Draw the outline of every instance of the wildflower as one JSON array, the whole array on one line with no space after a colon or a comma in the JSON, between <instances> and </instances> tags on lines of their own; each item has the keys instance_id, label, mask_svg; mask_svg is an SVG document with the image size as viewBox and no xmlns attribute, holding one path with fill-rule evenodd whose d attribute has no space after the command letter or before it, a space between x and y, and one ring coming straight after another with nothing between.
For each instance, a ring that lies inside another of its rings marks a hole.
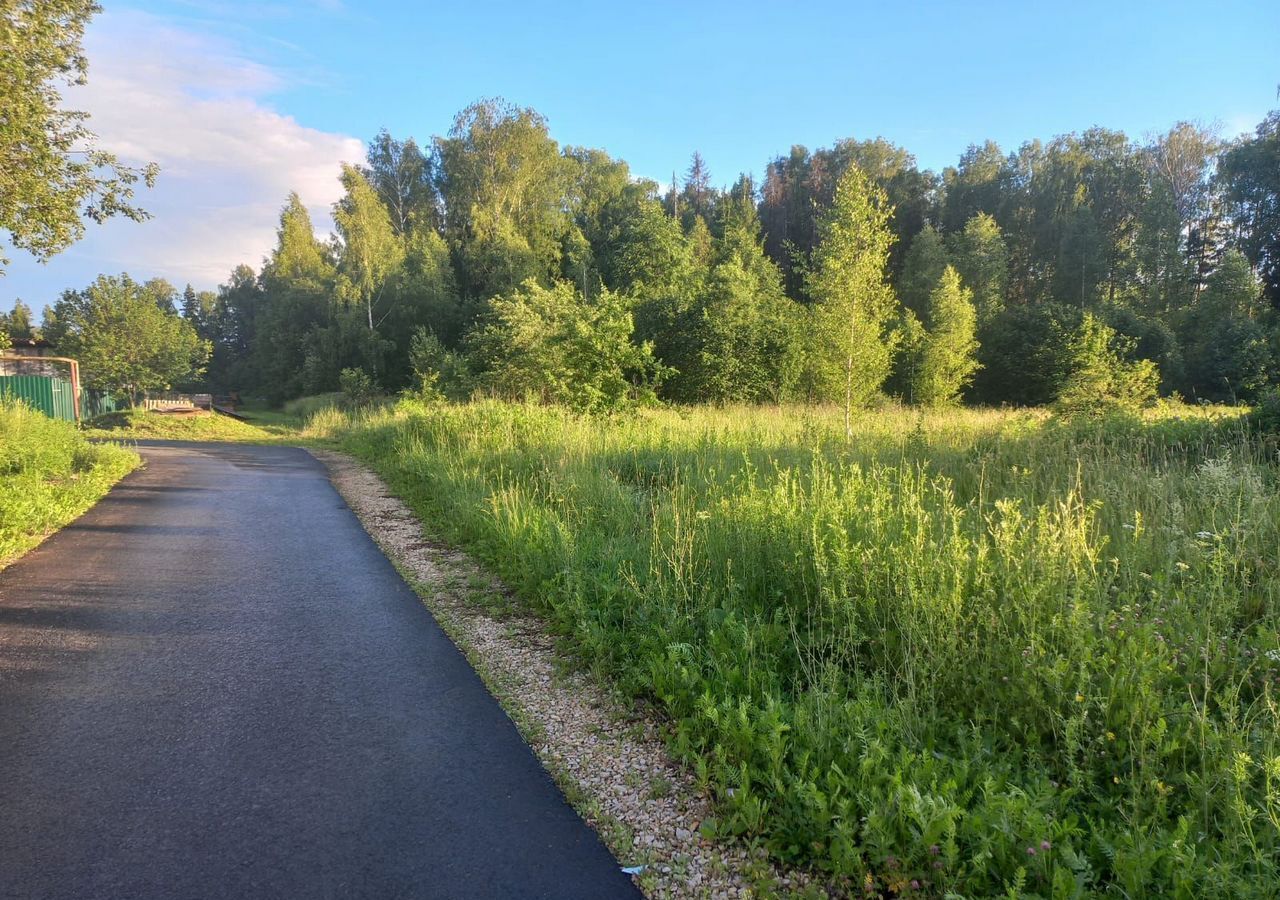
<instances>
[{"instance_id":1,"label":"wildflower","mask_svg":"<svg viewBox=\"0 0 1280 900\"><path fill-rule=\"evenodd\" d=\"M1074 696L1077 703L1083 703L1085 700L1084 694L1078 693Z\"/></svg>"},{"instance_id":2,"label":"wildflower","mask_svg":"<svg viewBox=\"0 0 1280 900\"><path fill-rule=\"evenodd\" d=\"M1176 561L1175 566L1181 571L1185 571L1189 569L1189 565L1182 561Z\"/></svg>"},{"instance_id":3,"label":"wildflower","mask_svg":"<svg viewBox=\"0 0 1280 900\"><path fill-rule=\"evenodd\" d=\"M1120 780L1118 776L1113 776L1113 783L1118 785L1120 782Z\"/></svg>"},{"instance_id":4,"label":"wildflower","mask_svg":"<svg viewBox=\"0 0 1280 900\"><path fill-rule=\"evenodd\" d=\"M933 856L938 856L940 853L940 847L936 844L932 844L928 849L929 854Z\"/></svg>"},{"instance_id":5,"label":"wildflower","mask_svg":"<svg viewBox=\"0 0 1280 900\"><path fill-rule=\"evenodd\" d=\"M920 882L915 879L911 880L910 885L913 890L918 890L920 887Z\"/></svg>"},{"instance_id":6,"label":"wildflower","mask_svg":"<svg viewBox=\"0 0 1280 900\"><path fill-rule=\"evenodd\" d=\"M1116 736L1115 736L1114 732L1108 731L1106 734L1106 739L1112 742L1116 740Z\"/></svg>"},{"instance_id":7,"label":"wildflower","mask_svg":"<svg viewBox=\"0 0 1280 900\"><path fill-rule=\"evenodd\" d=\"M935 860L932 867L936 870L941 870L943 867L943 863L939 860Z\"/></svg>"},{"instance_id":8,"label":"wildflower","mask_svg":"<svg viewBox=\"0 0 1280 900\"><path fill-rule=\"evenodd\" d=\"M1041 850L1046 852L1050 850L1052 845L1050 841L1046 840L1042 840L1040 846Z\"/></svg>"},{"instance_id":9,"label":"wildflower","mask_svg":"<svg viewBox=\"0 0 1280 900\"><path fill-rule=\"evenodd\" d=\"M1034 857L1037 852L1035 848L1031 846L1027 846L1026 851L1027 855Z\"/></svg>"}]
</instances>

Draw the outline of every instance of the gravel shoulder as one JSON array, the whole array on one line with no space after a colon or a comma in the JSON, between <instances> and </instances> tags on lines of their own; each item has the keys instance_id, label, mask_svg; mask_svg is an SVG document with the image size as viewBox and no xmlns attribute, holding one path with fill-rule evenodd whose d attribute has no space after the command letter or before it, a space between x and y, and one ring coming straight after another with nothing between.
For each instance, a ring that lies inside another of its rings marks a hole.
<instances>
[{"instance_id":1,"label":"gravel shoulder","mask_svg":"<svg viewBox=\"0 0 1280 900\"><path fill-rule=\"evenodd\" d=\"M781 896L827 896L803 873L782 873L748 847L704 840L699 827L712 813L710 802L687 771L670 758L661 737L661 722L628 708L587 674L574 669L558 651L544 624L514 602L503 585L466 555L424 535L423 525L374 473L344 453L313 449L312 454L328 468L333 484L373 538L412 585L443 628L466 655L579 813L594 827L624 866L638 871L634 878L649 898L745 898Z\"/></svg>"}]
</instances>

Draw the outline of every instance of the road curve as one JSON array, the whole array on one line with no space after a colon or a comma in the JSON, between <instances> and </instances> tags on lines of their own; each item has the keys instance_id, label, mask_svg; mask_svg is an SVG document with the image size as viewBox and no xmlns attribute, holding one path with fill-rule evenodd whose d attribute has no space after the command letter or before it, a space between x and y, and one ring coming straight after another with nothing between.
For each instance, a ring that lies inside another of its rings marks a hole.
<instances>
[{"instance_id":1,"label":"road curve","mask_svg":"<svg viewBox=\"0 0 1280 900\"><path fill-rule=\"evenodd\" d=\"M482 683L334 491L322 467L304 451L286 447L144 443L145 468L124 479L97 507L0 575L0 898L107 898L604 898L640 896L606 849L568 805Z\"/></svg>"}]
</instances>

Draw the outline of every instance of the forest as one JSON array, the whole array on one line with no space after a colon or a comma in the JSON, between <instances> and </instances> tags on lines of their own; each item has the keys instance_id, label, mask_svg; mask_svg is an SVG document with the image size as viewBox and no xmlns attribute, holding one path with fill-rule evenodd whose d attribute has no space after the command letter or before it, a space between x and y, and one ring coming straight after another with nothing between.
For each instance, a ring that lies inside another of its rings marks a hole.
<instances>
[{"instance_id":1,"label":"forest","mask_svg":"<svg viewBox=\"0 0 1280 900\"><path fill-rule=\"evenodd\" d=\"M1280 111L1271 113L1252 134L1226 142L1211 129L1184 122L1143 141L1100 127L1006 150L991 142L975 145L940 173L920 169L910 152L883 139L845 140L817 151L798 146L766 163L761 183L743 174L726 190L716 187L707 161L695 152L686 172L665 186L633 176L626 163L600 150L559 146L537 111L487 99L460 111L447 133L424 144L383 131L370 142L366 162L343 166L333 236L320 239L301 197L289 196L280 215L277 245L258 269L240 265L215 292L108 277L46 309L45 334L64 341L94 293L150 294L191 324L209 352L204 380L213 390L273 401L337 390L344 375L374 391L522 397L598 410L646 399L722 403L835 402L857 407L887 396L918 404L1040 405L1063 400L1085 382L1108 402L1141 405L1159 394L1199 402L1255 403L1276 377L1280 296Z\"/></svg>"}]
</instances>

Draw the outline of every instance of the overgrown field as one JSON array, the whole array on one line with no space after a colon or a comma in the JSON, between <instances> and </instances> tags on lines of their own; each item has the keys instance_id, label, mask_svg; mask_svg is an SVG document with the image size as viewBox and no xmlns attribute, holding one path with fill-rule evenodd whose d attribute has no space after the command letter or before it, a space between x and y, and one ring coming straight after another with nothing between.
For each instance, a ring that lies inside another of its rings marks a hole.
<instances>
[{"instance_id":1,"label":"overgrown field","mask_svg":"<svg viewBox=\"0 0 1280 900\"><path fill-rule=\"evenodd\" d=\"M139 455L114 445L89 443L73 424L50 419L12 401L0 400L0 569L49 534L77 517L96 502L113 484L139 464Z\"/></svg>"},{"instance_id":2,"label":"overgrown field","mask_svg":"<svg viewBox=\"0 0 1280 900\"><path fill-rule=\"evenodd\" d=\"M1238 418L1180 409L1141 421L1068 425L1036 412L873 413L859 419L852 448L835 413L805 409L661 411L605 421L532 407L479 403L462 406L402 406L353 419L332 411L313 419L311 434L335 436L375 467L438 530L479 553L568 637L585 658L629 695L658 702L672 721L671 742L717 796L722 816L705 830L746 834L783 859L823 867L855 893L1170 896L1275 896L1280 880L1280 495L1276 443L1250 434Z\"/></svg>"}]
</instances>

